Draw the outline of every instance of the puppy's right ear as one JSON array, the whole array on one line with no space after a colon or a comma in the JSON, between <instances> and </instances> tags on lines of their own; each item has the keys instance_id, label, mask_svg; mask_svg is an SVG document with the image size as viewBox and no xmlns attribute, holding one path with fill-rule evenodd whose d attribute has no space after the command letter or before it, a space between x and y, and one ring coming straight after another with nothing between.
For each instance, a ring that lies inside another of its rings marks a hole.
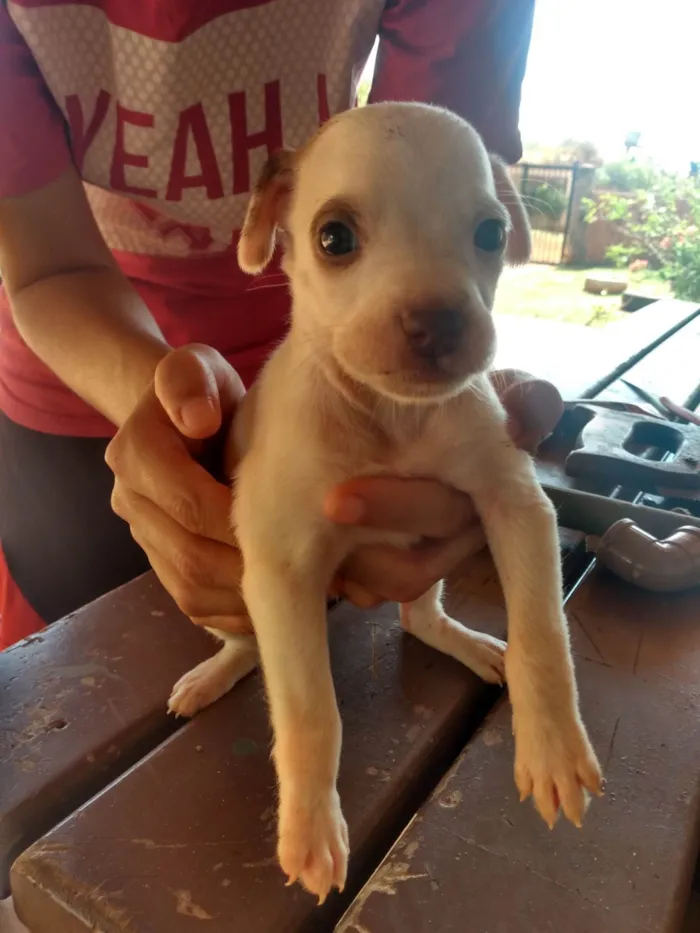
<instances>
[{"instance_id":1,"label":"puppy's right ear","mask_svg":"<svg viewBox=\"0 0 700 933\"><path fill-rule=\"evenodd\" d=\"M244 272L255 274L262 272L271 259L275 248L276 232L283 224L293 186L294 170L294 154L288 150L280 150L271 156L266 163L250 199L244 224L240 235L237 252L239 265Z\"/></svg>"}]
</instances>

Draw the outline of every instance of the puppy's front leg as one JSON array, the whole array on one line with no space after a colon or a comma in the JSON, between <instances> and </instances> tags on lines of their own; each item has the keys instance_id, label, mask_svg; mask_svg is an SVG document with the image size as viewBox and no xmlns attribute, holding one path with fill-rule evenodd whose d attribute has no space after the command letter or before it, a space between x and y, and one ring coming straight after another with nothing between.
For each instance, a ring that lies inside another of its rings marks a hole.
<instances>
[{"instance_id":1,"label":"puppy's front leg","mask_svg":"<svg viewBox=\"0 0 700 933\"><path fill-rule=\"evenodd\" d=\"M244 557L243 594L256 632L269 703L274 737L274 757L279 785L279 827L278 854L281 866L292 884L297 879L323 902L332 887L342 890L345 882L348 856L348 837L336 787L341 741L341 726L331 674L327 634L325 587L334 568L329 554L332 548L322 548L297 540L295 553L284 554L283 541L294 539L273 525L274 535L264 533L265 520L258 515L255 530L239 524L238 535Z\"/></svg>"},{"instance_id":2,"label":"puppy's front leg","mask_svg":"<svg viewBox=\"0 0 700 933\"><path fill-rule=\"evenodd\" d=\"M513 724L516 748L515 778L523 800L531 794L542 817L552 828L560 807L575 825L580 826L586 805L585 789L600 795L602 778L600 768L579 715L577 693L564 612L557 528L554 510L538 484L532 463L526 454L512 450L503 455L508 461L498 483L474 496L503 587L508 611L509 634L506 655L506 675L513 712Z\"/></svg>"}]
</instances>

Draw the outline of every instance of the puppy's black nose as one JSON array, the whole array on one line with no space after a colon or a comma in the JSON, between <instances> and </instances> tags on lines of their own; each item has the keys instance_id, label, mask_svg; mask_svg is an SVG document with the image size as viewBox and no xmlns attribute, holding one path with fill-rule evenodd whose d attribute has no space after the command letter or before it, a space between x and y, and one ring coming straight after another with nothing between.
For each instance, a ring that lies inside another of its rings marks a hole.
<instances>
[{"instance_id":1,"label":"puppy's black nose","mask_svg":"<svg viewBox=\"0 0 700 933\"><path fill-rule=\"evenodd\" d=\"M434 359L454 353L458 347L465 327L465 318L459 310L448 308L437 308L433 309L419 309L404 312L401 316L401 324L411 350L420 358Z\"/></svg>"}]
</instances>

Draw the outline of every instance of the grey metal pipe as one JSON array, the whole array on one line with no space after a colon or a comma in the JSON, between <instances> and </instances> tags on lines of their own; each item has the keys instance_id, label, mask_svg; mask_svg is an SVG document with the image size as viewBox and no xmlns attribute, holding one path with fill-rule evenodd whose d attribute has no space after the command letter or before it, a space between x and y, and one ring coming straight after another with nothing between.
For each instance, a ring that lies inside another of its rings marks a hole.
<instances>
[{"instance_id":1,"label":"grey metal pipe","mask_svg":"<svg viewBox=\"0 0 700 933\"><path fill-rule=\"evenodd\" d=\"M549 485L543 482L542 488L557 509L559 525L591 535L602 537L611 526L622 519L631 519L641 528L651 534L661 538L671 535L682 526L694 526L700 529L700 519L692 515L650 507L578 490Z\"/></svg>"}]
</instances>

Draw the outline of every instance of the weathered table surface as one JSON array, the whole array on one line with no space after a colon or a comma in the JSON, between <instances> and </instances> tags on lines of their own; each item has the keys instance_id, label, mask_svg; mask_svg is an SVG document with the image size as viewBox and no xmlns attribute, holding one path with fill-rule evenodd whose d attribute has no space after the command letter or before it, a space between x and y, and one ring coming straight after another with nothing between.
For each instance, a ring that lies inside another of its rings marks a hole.
<instances>
[{"instance_id":1,"label":"weathered table surface","mask_svg":"<svg viewBox=\"0 0 700 933\"><path fill-rule=\"evenodd\" d=\"M173 679L213 649L210 641L183 618L149 575L0 657L0 869L23 850L11 879L18 909L33 933L98 930L137 933L189 930L203 920L207 930L285 931L330 930L345 912L340 928L360 932L465 929L465 916L474 917L474 931L562 929L592 933L608 930L678 931L695 851L697 762L691 737L698 642L692 620L700 618L700 597L673 598L673 638L667 637L669 606L596 573L574 596L573 638L580 670L583 709L596 743L610 757L608 796L594 804L582 835L560 826L552 836L542 830L530 809L515 806L507 706L491 691L461 667L400 633L393 606L368 614L344 606L331 615L334 668L345 728L341 789L354 847L349 888L320 910L298 889L283 889L273 858L274 800L267 720L258 677L251 677L220 703L185 726L165 717L165 701ZM616 380L623 368L634 381L681 402L692 400L698 379L691 348L700 342L700 308L662 301L615 326L608 351L591 349L588 361L566 332L556 348L523 344L524 330L499 321L503 350L498 362L554 378L567 396L629 392ZM452 611L487 631L502 633L505 625L498 582L485 554L466 568L452 594ZM571 580L583 567L577 534L564 536ZM562 481L561 466L551 460L545 469ZM537 363L557 358L559 375ZM661 734L669 750L666 759L658 742ZM441 792L424 802L442 778Z\"/></svg>"},{"instance_id":2,"label":"weathered table surface","mask_svg":"<svg viewBox=\"0 0 700 933\"><path fill-rule=\"evenodd\" d=\"M337 928L340 933L394 932L430 929L438 916L440 933L462 933L468 916L471 931L565 930L569 933L665 933L680 930L695 864L700 824L700 593L653 597L597 570L575 593L568 606L583 714L605 772L607 787L605 798L592 801L582 832L562 823L551 833L530 805L521 805L513 788L511 716L507 701L498 702L448 774L377 869Z\"/></svg>"},{"instance_id":3,"label":"weathered table surface","mask_svg":"<svg viewBox=\"0 0 700 933\"><path fill-rule=\"evenodd\" d=\"M697 372L698 329L697 306L673 300L663 300L648 306L619 322L603 328L585 328L569 324L502 314L496 318L499 346L496 361L496 367L523 369L555 383L565 398L597 395L635 365L635 382L639 382L637 366L646 359L641 382L650 377L658 390L674 398L676 385ZM670 340L681 329L684 335Z\"/></svg>"}]
</instances>

